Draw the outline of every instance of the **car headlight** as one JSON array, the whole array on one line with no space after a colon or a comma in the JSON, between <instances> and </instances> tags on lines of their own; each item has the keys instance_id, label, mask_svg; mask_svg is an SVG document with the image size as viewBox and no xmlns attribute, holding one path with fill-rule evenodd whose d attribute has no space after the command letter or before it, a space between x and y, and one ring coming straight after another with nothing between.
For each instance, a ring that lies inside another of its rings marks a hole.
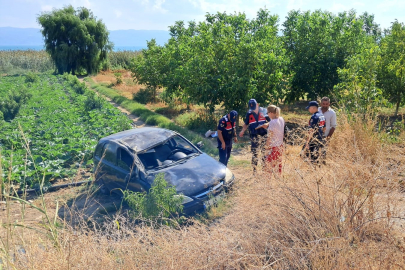
<instances>
[{"instance_id":1,"label":"car headlight","mask_svg":"<svg viewBox=\"0 0 405 270\"><path fill-rule=\"evenodd\" d=\"M231 184L234 180L234 178L235 178L233 173L227 168L226 169L225 184L226 185L227 185Z\"/></svg>"},{"instance_id":2,"label":"car headlight","mask_svg":"<svg viewBox=\"0 0 405 270\"><path fill-rule=\"evenodd\" d=\"M189 197L182 194L178 195L173 195L176 197L182 197L183 199L182 203L180 204L185 204L193 201L193 199Z\"/></svg>"}]
</instances>

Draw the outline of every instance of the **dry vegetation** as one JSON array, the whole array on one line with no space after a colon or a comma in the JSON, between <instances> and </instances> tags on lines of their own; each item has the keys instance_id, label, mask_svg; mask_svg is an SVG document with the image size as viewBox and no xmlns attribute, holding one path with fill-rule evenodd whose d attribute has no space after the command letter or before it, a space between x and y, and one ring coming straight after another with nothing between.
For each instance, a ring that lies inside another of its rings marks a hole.
<instances>
[{"instance_id":1,"label":"dry vegetation","mask_svg":"<svg viewBox=\"0 0 405 270\"><path fill-rule=\"evenodd\" d=\"M102 71L96 75L97 76L92 77L95 82L107 85L112 86L113 89L117 90L119 94L129 99L133 99L133 94L138 92L143 86L139 85L134 82L130 71L124 70L117 70L113 71ZM116 84L116 79L114 75L114 73L121 73L122 77L123 83L119 84Z\"/></svg>"},{"instance_id":2,"label":"dry vegetation","mask_svg":"<svg viewBox=\"0 0 405 270\"><path fill-rule=\"evenodd\" d=\"M234 192L221 207L221 212L217 209L211 210L211 214L223 216L212 221L201 219L192 219L189 224L177 227L152 227L132 222L124 215L113 216L100 227L91 226L90 220L85 220L77 227L59 218L53 223L54 207L46 209L51 221L47 219L45 214L37 213L43 219L42 223L27 223L25 228L7 224L25 224L8 213L12 202L7 201L0 213L0 218L4 228L1 234L0 256L6 269L198 269L364 269L401 269L405 267L404 244L405 205L400 183L404 181L405 156L403 146L397 145L383 145L379 134L374 133L375 124L341 119L339 128L329 146L326 164L320 167L311 165L299 157L301 147L288 146L284 159L284 173L282 177L273 177L263 172L253 178L248 167L231 167L238 179ZM80 209L74 214L78 217L83 216L85 209Z\"/></svg>"}]
</instances>

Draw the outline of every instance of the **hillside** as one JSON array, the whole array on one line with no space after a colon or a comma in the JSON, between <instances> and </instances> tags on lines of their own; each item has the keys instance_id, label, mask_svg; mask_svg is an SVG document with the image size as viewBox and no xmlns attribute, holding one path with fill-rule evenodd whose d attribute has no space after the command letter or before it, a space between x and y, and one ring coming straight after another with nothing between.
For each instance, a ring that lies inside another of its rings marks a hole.
<instances>
[{"instance_id":1,"label":"hillside","mask_svg":"<svg viewBox=\"0 0 405 270\"><path fill-rule=\"evenodd\" d=\"M162 45L168 40L170 36L168 31L158 30L116 30L114 31L110 31L110 40L114 43L115 47L139 47L135 49L146 48L146 40L156 39L157 44ZM42 35L39 28L24 28L4 27L0 27L0 46L39 46L43 45Z\"/></svg>"}]
</instances>

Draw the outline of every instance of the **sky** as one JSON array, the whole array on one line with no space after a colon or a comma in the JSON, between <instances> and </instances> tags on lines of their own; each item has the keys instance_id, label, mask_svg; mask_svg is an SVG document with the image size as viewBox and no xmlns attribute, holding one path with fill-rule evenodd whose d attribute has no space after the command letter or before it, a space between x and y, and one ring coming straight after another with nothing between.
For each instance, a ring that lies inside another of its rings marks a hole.
<instances>
[{"instance_id":1,"label":"sky","mask_svg":"<svg viewBox=\"0 0 405 270\"><path fill-rule=\"evenodd\" d=\"M401 22L405 22L405 0L342 0L338 1L316 0L287 0L283 1L277 0L198 0L0 0L0 27L41 28L35 19L42 12L50 11L55 8L61 8L67 5L71 5L75 7L88 7L96 17L104 22L109 30L124 30L128 29L143 30L166 30L177 21L203 21L206 13L227 12L227 13L242 12L246 14L248 18L256 18L257 11L262 8L268 9L270 13L279 15L281 25L284 21L286 16L290 10L312 11L320 9L336 13L353 9L359 14L366 12L375 15L375 21L383 28L389 28L392 22L396 19Z\"/></svg>"}]
</instances>

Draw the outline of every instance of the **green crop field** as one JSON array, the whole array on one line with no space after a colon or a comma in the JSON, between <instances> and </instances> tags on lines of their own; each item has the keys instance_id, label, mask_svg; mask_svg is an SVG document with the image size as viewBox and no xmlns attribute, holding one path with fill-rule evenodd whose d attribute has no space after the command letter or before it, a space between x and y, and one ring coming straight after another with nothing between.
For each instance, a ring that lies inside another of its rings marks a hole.
<instances>
[{"instance_id":1,"label":"green crop field","mask_svg":"<svg viewBox=\"0 0 405 270\"><path fill-rule=\"evenodd\" d=\"M6 120L0 120L0 127L2 131L0 135L0 145L3 179L11 173L11 179L22 184L33 186L44 178L48 181L60 177L66 177L74 174L78 166L91 166L92 153L97 142L102 137L131 128L131 121L110 104L87 89L84 84L79 82L75 76L67 75L59 76L31 74L27 76L0 77L0 116Z\"/></svg>"}]
</instances>

